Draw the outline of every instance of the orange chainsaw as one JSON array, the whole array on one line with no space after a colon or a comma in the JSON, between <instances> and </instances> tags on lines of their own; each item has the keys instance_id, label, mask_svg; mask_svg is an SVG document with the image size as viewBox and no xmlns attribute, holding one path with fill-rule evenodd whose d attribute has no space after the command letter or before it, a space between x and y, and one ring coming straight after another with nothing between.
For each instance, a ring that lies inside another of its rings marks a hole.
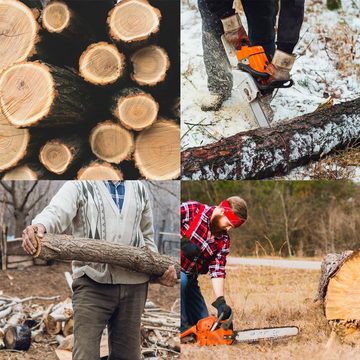
<instances>
[{"instance_id":1,"label":"orange chainsaw","mask_svg":"<svg viewBox=\"0 0 360 360\"><path fill-rule=\"evenodd\" d=\"M233 325L232 323L233 315L231 314L230 318L226 320L222 320L223 312L218 319L216 316L210 316L202 319L195 325L181 333L180 338L183 343L195 343L201 346L220 345L231 345L235 343L243 342L250 343L262 340L275 340L294 336L298 335L299 331L298 327L294 326L264 328L252 329L237 331L233 330Z\"/></svg>"}]
</instances>

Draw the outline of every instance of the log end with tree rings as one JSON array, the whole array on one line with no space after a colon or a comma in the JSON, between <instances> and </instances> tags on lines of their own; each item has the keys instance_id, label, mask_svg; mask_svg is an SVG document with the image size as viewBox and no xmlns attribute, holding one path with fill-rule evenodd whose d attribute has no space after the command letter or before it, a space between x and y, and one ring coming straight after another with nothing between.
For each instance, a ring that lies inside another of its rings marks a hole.
<instances>
[{"instance_id":1,"label":"log end with tree rings","mask_svg":"<svg viewBox=\"0 0 360 360\"><path fill-rule=\"evenodd\" d=\"M115 168L108 163L103 163L93 162L87 166L82 168L78 171L77 178L79 180L123 180L123 175L120 170Z\"/></svg>"},{"instance_id":2,"label":"log end with tree rings","mask_svg":"<svg viewBox=\"0 0 360 360\"><path fill-rule=\"evenodd\" d=\"M31 10L20 1L6 0L0 0L0 73L7 68L15 63L21 62L25 60L35 52L35 45L38 40L38 35L39 27L35 18Z\"/></svg>"},{"instance_id":3,"label":"log end with tree rings","mask_svg":"<svg viewBox=\"0 0 360 360\"><path fill-rule=\"evenodd\" d=\"M133 135L127 130L118 124L116 124L111 121L106 121L98 124L96 127L92 129L89 140L92 151L97 157L105 161L118 164L122 161L129 158L134 149L134 144Z\"/></svg>"},{"instance_id":4,"label":"log end with tree rings","mask_svg":"<svg viewBox=\"0 0 360 360\"><path fill-rule=\"evenodd\" d=\"M134 53L131 57L131 61L133 66L133 72L131 76L134 81L140 85L153 86L164 81L166 77L167 72L170 66L170 61L168 56L165 50L158 46L153 45L146 47L142 48Z\"/></svg>"},{"instance_id":5,"label":"log end with tree rings","mask_svg":"<svg viewBox=\"0 0 360 360\"><path fill-rule=\"evenodd\" d=\"M2 179L5 180L38 180L39 178L38 174L32 169L27 165L23 165L18 167L17 167L9 171L4 175Z\"/></svg>"},{"instance_id":6,"label":"log end with tree rings","mask_svg":"<svg viewBox=\"0 0 360 360\"><path fill-rule=\"evenodd\" d=\"M27 62L29 63L16 64L8 68L1 74L0 81L0 104L7 119L10 123L18 127L28 127L36 124L49 114L55 95L55 86L53 78L48 67L38 62Z\"/></svg>"},{"instance_id":7,"label":"log end with tree rings","mask_svg":"<svg viewBox=\"0 0 360 360\"><path fill-rule=\"evenodd\" d=\"M42 24L43 28L49 32L54 33L61 33L69 26L71 17L71 11L65 3L61 1L54 1L45 6L42 13Z\"/></svg>"},{"instance_id":8,"label":"log end with tree rings","mask_svg":"<svg viewBox=\"0 0 360 360\"><path fill-rule=\"evenodd\" d=\"M4 342L7 349L27 351L30 347L31 343L31 331L28 326L24 325L15 325L17 326L12 326L8 327L5 331Z\"/></svg>"},{"instance_id":9,"label":"log end with tree rings","mask_svg":"<svg viewBox=\"0 0 360 360\"><path fill-rule=\"evenodd\" d=\"M26 155L30 137L29 131L26 129L19 129L10 124L0 110L0 172L4 171L13 167L17 165Z\"/></svg>"},{"instance_id":10,"label":"log end with tree rings","mask_svg":"<svg viewBox=\"0 0 360 360\"><path fill-rule=\"evenodd\" d=\"M174 179L180 176L180 129L179 125L172 121L164 120L158 120L150 128L143 131L138 135L135 144L135 151L134 155L136 164L143 176L150 180L167 180Z\"/></svg>"},{"instance_id":11,"label":"log end with tree rings","mask_svg":"<svg viewBox=\"0 0 360 360\"><path fill-rule=\"evenodd\" d=\"M100 43L91 44L82 54L79 60L79 71L81 76L87 81L96 85L107 85L113 83L123 76L125 69L125 59L124 55L120 53L114 45L103 42L98 42Z\"/></svg>"},{"instance_id":12,"label":"log end with tree rings","mask_svg":"<svg viewBox=\"0 0 360 360\"><path fill-rule=\"evenodd\" d=\"M39 159L42 164L51 172L58 174L63 174L67 170L73 159L73 154L70 148L64 143L60 140L51 140L46 143L40 150Z\"/></svg>"},{"instance_id":13,"label":"log end with tree rings","mask_svg":"<svg viewBox=\"0 0 360 360\"><path fill-rule=\"evenodd\" d=\"M131 129L138 131L142 130L149 127L154 123L157 118L159 109L159 105L151 95L141 91L137 92L127 94L129 95L119 97L116 103L114 114L126 128Z\"/></svg>"},{"instance_id":14,"label":"log end with tree rings","mask_svg":"<svg viewBox=\"0 0 360 360\"><path fill-rule=\"evenodd\" d=\"M153 7L145 0L126 0L118 3L110 12L107 20L109 28L109 33L111 38L116 41L120 41L126 43L132 43L148 39L151 35L159 32L161 15L159 10Z\"/></svg>"}]
</instances>

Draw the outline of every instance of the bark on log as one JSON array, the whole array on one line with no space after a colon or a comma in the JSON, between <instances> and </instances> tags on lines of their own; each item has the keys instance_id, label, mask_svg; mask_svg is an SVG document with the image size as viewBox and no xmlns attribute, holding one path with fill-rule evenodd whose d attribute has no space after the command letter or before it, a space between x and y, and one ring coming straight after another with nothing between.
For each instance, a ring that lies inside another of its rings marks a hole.
<instances>
[{"instance_id":1,"label":"bark on log","mask_svg":"<svg viewBox=\"0 0 360 360\"><path fill-rule=\"evenodd\" d=\"M182 155L183 179L191 179L196 180L205 179L209 180L224 179L258 179L285 174L295 167L306 164L311 160L319 159L320 155L330 153L333 149L344 147L360 136L360 98L351 101L342 103L330 108L302 116L280 124L270 129L256 129L251 131L243 132L209 145L183 150Z\"/></svg>"},{"instance_id":2,"label":"bark on log","mask_svg":"<svg viewBox=\"0 0 360 360\"><path fill-rule=\"evenodd\" d=\"M107 241L82 238L76 238L73 236L64 235L46 234L43 239L37 239L37 251L34 257L38 257L48 260L54 259L63 260L75 260L89 262L106 263L118 265L126 269L137 272L144 273L151 275L160 276L167 270L170 265L174 265L176 269L179 278L180 267L178 259L167 255L163 255L135 247L115 244Z\"/></svg>"},{"instance_id":3,"label":"bark on log","mask_svg":"<svg viewBox=\"0 0 360 360\"><path fill-rule=\"evenodd\" d=\"M140 171L147 179L154 180L165 180L174 179L180 176L180 128L175 122L161 119L154 123L151 127L141 132L136 139L134 156L136 164Z\"/></svg>"},{"instance_id":4,"label":"bark on log","mask_svg":"<svg viewBox=\"0 0 360 360\"><path fill-rule=\"evenodd\" d=\"M98 124L91 132L89 140L92 151L98 158L109 162L118 164L122 161L130 158L134 148L133 134L118 124L116 124L109 120Z\"/></svg>"},{"instance_id":5,"label":"bark on log","mask_svg":"<svg viewBox=\"0 0 360 360\"><path fill-rule=\"evenodd\" d=\"M0 102L5 116L9 122L18 127L41 126L63 126L71 124L77 124L82 121L86 120L86 115L91 105L91 97L88 87L81 77L74 72L70 70L38 62L29 62L14 65L3 72L0 78Z\"/></svg>"},{"instance_id":6,"label":"bark on log","mask_svg":"<svg viewBox=\"0 0 360 360\"><path fill-rule=\"evenodd\" d=\"M24 61L35 52L35 45L39 40L38 34L39 30L39 27L32 11L20 1L6 0L0 0L0 73L11 65Z\"/></svg>"},{"instance_id":7,"label":"bark on log","mask_svg":"<svg viewBox=\"0 0 360 360\"><path fill-rule=\"evenodd\" d=\"M117 48L113 45L105 42L99 42L90 45L82 54L79 60L79 67L80 75L87 81L95 85L100 85L102 86L112 84L125 76L125 58L123 54L119 52Z\"/></svg>"},{"instance_id":8,"label":"bark on log","mask_svg":"<svg viewBox=\"0 0 360 360\"><path fill-rule=\"evenodd\" d=\"M5 347L8 349L18 350L22 350L27 351L29 348L31 344L31 332L28 326L22 325L18 325L16 326L12 326L8 327L5 331L5 335L4 339Z\"/></svg>"},{"instance_id":9,"label":"bark on log","mask_svg":"<svg viewBox=\"0 0 360 360\"><path fill-rule=\"evenodd\" d=\"M124 127L138 131L140 131L151 126L157 118L159 109L159 105L151 95L137 88L128 88L121 90L121 92L115 96L115 105L113 108L113 114L121 123Z\"/></svg>"},{"instance_id":10,"label":"bark on log","mask_svg":"<svg viewBox=\"0 0 360 360\"><path fill-rule=\"evenodd\" d=\"M93 161L88 165L83 167L78 171L77 176L77 180L123 180L123 175L121 171L115 168L110 164L105 162L101 162Z\"/></svg>"}]
</instances>

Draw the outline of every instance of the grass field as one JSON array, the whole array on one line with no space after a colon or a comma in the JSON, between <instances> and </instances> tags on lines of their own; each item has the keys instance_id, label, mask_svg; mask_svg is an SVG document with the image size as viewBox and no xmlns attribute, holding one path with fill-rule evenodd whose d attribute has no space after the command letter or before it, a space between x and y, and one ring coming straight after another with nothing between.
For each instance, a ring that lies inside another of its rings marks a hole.
<instances>
[{"instance_id":1,"label":"grass field","mask_svg":"<svg viewBox=\"0 0 360 360\"><path fill-rule=\"evenodd\" d=\"M318 286L319 272L312 270L299 270L264 267L237 266L228 268L226 283L226 298L229 305L233 308L235 316L234 323L234 328L238 330L249 328L290 325L295 325L299 327L300 333L296 338L274 342L264 342L256 344L239 344L228 346L206 347L199 347L195 345L183 345L181 351L181 359L188 360L195 360L262 359L282 360L288 359L335 360L360 359L360 350L352 347L335 342L330 348L326 349L330 331L318 303L314 303ZM211 313L216 314L210 304L213 300L211 282L208 276L202 276L200 281L202 290Z\"/></svg>"}]
</instances>

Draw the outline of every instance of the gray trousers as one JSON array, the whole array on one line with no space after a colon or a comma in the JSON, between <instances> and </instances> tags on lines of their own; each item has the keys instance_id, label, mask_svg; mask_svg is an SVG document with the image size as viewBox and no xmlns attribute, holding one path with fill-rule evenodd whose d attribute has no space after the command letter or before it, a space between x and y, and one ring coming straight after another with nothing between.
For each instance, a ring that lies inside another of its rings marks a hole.
<instances>
[{"instance_id":1,"label":"gray trousers","mask_svg":"<svg viewBox=\"0 0 360 360\"><path fill-rule=\"evenodd\" d=\"M74 280L73 285L74 333L74 339L73 360L99 360L100 356L100 342L102 333L106 325L108 326L109 360L140 360L140 343L141 339L140 332L140 322L147 295L148 283L125 285L101 284L94 281L85 275L80 278Z\"/></svg>"}]
</instances>

